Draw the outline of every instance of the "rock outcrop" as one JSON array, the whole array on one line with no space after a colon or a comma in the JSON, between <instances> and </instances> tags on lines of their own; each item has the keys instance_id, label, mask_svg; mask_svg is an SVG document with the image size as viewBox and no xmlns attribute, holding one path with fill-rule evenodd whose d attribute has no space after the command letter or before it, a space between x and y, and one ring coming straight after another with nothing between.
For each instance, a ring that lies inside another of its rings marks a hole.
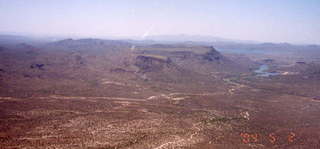
<instances>
[{"instance_id":1,"label":"rock outcrop","mask_svg":"<svg viewBox=\"0 0 320 149\"><path fill-rule=\"evenodd\" d=\"M211 62L215 61L220 62L221 59L222 61L223 57L214 47L210 47L210 51L209 51L202 55L202 57L203 59Z\"/></svg>"},{"instance_id":2,"label":"rock outcrop","mask_svg":"<svg viewBox=\"0 0 320 149\"><path fill-rule=\"evenodd\" d=\"M162 56L154 55L140 55L136 57L135 67L136 65L139 69L139 72L145 73L146 72L156 72L164 69L165 68L169 68L171 64L171 62L170 58Z\"/></svg>"}]
</instances>

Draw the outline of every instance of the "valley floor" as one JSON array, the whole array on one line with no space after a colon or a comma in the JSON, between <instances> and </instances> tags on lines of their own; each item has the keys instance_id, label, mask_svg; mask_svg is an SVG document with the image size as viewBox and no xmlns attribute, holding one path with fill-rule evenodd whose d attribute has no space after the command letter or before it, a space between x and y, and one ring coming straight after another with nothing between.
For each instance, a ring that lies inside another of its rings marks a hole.
<instances>
[{"instance_id":1,"label":"valley floor","mask_svg":"<svg viewBox=\"0 0 320 149\"><path fill-rule=\"evenodd\" d=\"M251 87L247 84L241 84L224 80L230 83L230 88L223 92L191 93L180 93L159 94L145 98L105 97L79 97L55 95L23 98L11 97L0 97L0 148L65 148L118 149L122 148L141 149L162 149L181 148L200 149L223 148L227 149L236 148L320 148L320 128L319 124L320 102L311 98L283 93L276 93L271 91Z\"/></svg>"}]
</instances>

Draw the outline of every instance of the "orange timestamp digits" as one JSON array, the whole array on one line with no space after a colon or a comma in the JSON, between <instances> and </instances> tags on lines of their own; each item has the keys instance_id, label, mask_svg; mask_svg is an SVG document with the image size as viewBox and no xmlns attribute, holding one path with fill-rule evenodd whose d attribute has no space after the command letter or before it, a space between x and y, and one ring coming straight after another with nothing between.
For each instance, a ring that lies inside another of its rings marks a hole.
<instances>
[{"instance_id":1,"label":"orange timestamp digits","mask_svg":"<svg viewBox=\"0 0 320 149\"><path fill-rule=\"evenodd\" d=\"M257 143L259 140L259 135L256 133L240 133L241 139L241 140L244 144L253 143ZM275 134L276 133L270 133L267 137L268 141L272 144L275 144L277 142L278 138ZM287 137L287 142L289 143L293 143L295 139L296 135L295 133L291 132L290 132Z\"/></svg>"},{"instance_id":2,"label":"orange timestamp digits","mask_svg":"<svg viewBox=\"0 0 320 149\"><path fill-rule=\"evenodd\" d=\"M290 132L290 134L288 136L288 142L292 143L293 142L294 142L296 134L292 132Z\"/></svg>"},{"instance_id":3,"label":"orange timestamp digits","mask_svg":"<svg viewBox=\"0 0 320 149\"><path fill-rule=\"evenodd\" d=\"M254 143L258 142L258 134L253 134L245 133L241 133L240 135L242 138L242 142L246 144L249 143Z\"/></svg>"}]
</instances>

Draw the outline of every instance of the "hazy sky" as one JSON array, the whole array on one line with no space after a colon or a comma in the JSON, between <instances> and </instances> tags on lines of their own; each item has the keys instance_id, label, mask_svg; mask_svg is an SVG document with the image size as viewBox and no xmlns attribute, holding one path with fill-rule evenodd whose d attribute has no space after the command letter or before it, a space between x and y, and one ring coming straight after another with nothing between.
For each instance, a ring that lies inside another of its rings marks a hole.
<instances>
[{"instance_id":1,"label":"hazy sky","mask_svg":"<svg viewBox=\"0 0 320 149\"><path fill-rule=\"evenodd\" d=\"M0 32L5 33L31 33L37 35L55 35L105 37L112 36L136 36L143 37L148 35L169 34L178 34L209 35L234 39L252 40L270 42L314 43L320 44L320 0L0 0Z\"/></svg>"}]
</instances>

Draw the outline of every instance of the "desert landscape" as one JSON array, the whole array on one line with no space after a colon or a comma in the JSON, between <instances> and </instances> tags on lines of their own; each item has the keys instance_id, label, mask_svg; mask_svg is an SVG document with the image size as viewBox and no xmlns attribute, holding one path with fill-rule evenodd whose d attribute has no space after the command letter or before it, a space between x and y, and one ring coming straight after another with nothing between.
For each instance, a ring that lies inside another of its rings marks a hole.
<instances>
[{"instance_id":1,"label":"desert landscape","mask_svg":"<svg viewBox=\"0 0 320 149\"><path fill-rule=\"evenodd\" d=\"M299 58L284 59L285 55L247 54L232 53L217 49L213 46L185 43L167 44L159 43L155 44L141 43L119 40L85 39L66 39L53 42L37 43L18 43L2 44L0 52L0 105L1 109L0 130L0 148L68 148L119 149L123 148L140 149L160 149L183 148L197 149L226 148L319 148L320 142L320 107L320 70L319 59L313 59L300 53Z\"/></svg>"},{"instance_id":2,"label":"desert landscape","mask_svg":"<svg viewBox=\"0 0 320 149\"><path fill-rule=\"evenodd\" d=\"M0 0L0 149L320 149L320 0L197 0L41 0Z\"/></svg>"}]
</instances>

